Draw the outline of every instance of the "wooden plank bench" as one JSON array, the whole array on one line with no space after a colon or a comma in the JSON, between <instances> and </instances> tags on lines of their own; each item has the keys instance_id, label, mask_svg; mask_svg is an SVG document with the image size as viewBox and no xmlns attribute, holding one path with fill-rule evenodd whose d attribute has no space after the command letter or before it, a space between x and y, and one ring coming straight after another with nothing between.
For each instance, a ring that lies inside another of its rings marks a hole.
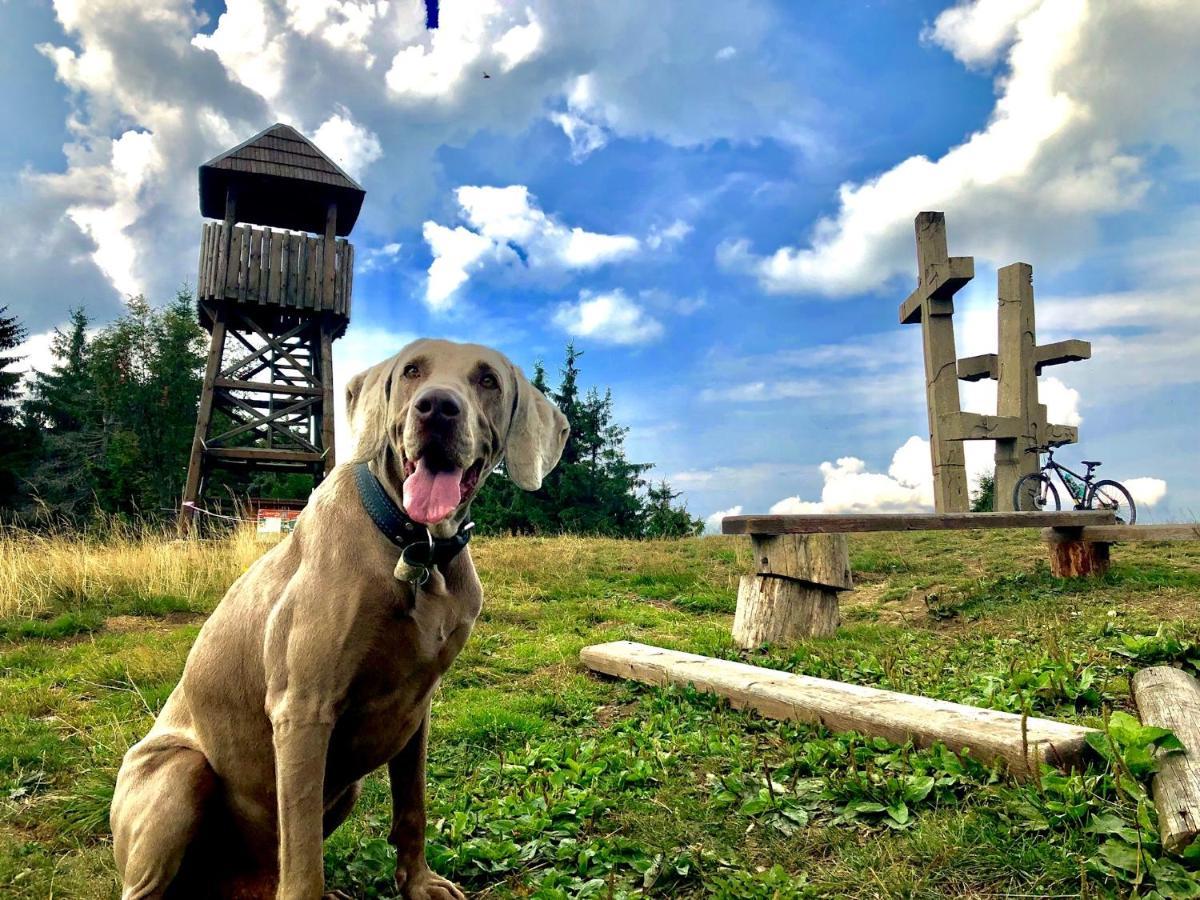
<instances>
[{"instance_id":1,"label":"wooden plank bench","mask_svg":"<svg viewBox=\"0 0 1200 900\"><path fill-rule=\"evenodd\" d=\"M803 637L832 636L839 625L838 593L853 588L846 534L885 531L971 530L1005 528L1032 528L1059 529L1071 535L1093 527L1118 527L1112 511L1099 511L924 514L793 515L729 516L722 520L722 533L752 536L755 573L741 577L732 634L735 645L748 650L767 643L787 644Z\"/></svg>"},{"instance_id":2,"label":"wooden plank bench","mask_svg":"<svg viewBox=\"0 0 1200 900\"><path fill-rule=\"evenodd\" d=\"M1200 541L1200 524L1164 524L1160 525L1094 525L1046 527L1041 534L1049 546L1052 573L1060 577L1077 577L1102 574L1107 571L1110 563L1110 548L1113 543L1132 542L1147 542Z\"/></svg>"}]
</instances>

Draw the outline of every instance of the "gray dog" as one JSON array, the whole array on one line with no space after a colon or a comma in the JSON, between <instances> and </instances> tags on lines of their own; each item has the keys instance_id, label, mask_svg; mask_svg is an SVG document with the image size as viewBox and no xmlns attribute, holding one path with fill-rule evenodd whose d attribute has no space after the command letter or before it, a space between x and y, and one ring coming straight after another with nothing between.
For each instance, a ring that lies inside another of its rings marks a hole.
<instances>
[{"instance_id":1,"label":"gray dog","mask_svg":"<svg viewBox=\"0 0 1200 900\"><path fill-rule=\"evenodd\" d=\"M466 546L468 505L481 483L501 460L517 485L534 491L558 461L569 431L565 418L503 355L481 346L422 339L350 381L346 405L358 442L354 461L338 467L313 494L292 535L266 554L235 582L198 635L178 684L147 736L128 751L120 768L111 814L116 860L124 884L123 899L169 897L322 898L324 890L322 841L350 814L366 774L388 765L394 820L389 838L398 851L396 878L402 896L415 900L463 898L458 887L431 872L425 861L425 763L431 693L468 638L482 603L481 586Z\"/></svg>"}]
</instances>

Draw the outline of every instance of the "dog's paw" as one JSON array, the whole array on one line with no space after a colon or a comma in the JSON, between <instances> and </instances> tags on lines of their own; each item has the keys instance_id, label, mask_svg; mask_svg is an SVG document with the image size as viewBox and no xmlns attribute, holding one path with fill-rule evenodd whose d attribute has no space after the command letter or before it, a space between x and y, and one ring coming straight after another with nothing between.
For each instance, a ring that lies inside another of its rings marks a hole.
<instances>
[{"instance_id":1,"label":"dog's paw","mask_svg":"<svg viewBox=\"0 0 1200 900\"><path fill-rule=\"evenodd\" d=\"M466 896L455 884L426 868L424 868L410 875L404 868L397 871L396 879L400 892L400 896L406 900L466 900Z\"/></svg>"}]
</instances>

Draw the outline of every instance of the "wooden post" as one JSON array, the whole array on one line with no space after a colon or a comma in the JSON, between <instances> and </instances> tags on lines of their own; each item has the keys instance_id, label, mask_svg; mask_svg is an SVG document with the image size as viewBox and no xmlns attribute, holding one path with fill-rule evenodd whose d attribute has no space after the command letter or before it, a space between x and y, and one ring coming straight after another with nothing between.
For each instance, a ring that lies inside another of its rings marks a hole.
<instances>
[{"instance_id":1,"label":"wooden post","mask_svg":"<svg viewBox=\"0 0 1200 900\"><path fill-rule=\"evenodd\" d=\"M203 475L203 452L213 407L215 381L220 373L226 334L226 325L223 308L217 307L209 312L212 322L211 342L198 407L197 421L190 453L188 469L177 528L182 536L188 533L195 514L195 504L198 499Z\"/></svg>"},{"instance_id":2,"label":"wooden post","mask_svg":"<svg viewBox=\"0 0 1200 900\"><path fill-rule=\"evenodd\" d=\"M232 187L226 190L225 207L225 216L219 237L216 283L214 292L220 300L224 300L228 287L228 280L231 260L230 256L233 228L236 222L236 193ZM233 263L234 281L236 287L236 263Z\"/></svg>"},{"instance_id":3,"label":"wooden post","mask_svg":"<svg viewBox=\"0 0 1200 900\"><path fill-rule=\"evenodd\" d=\"M741 577L732 634L734 643L744 649L755 649L765 644L789 644L800 638L833 636L839 624L838 592L853 588L845 534L773 535L754 534L752 538L756 574Z\"/></svg>"},{"instance_id":4,"label":"wooden post","mask_svg":"<svg viewBox=\"0 0 1200 900\"><path fill-rule=\"evenodd\" d=\"M1140 670L1132 679L1132 690L1142 724L1170 729L1184 746L1184 752L1163 755L1152 783L1153 797L1158 814L1160 839L1166 851L1178 853L1186 849L1200 832L1200 682L1179 669L1162 666Z\"/></svg>"},{"instance_id":5,"label":"wooden post","mask_svg":"<svg viewBox=\"0 0 1200 900\"><path fill-rule=\"evenodd\" d=\"M324 242L322 250L323 257L323 285L321 293L322 298L321 307L327 310L333 310L334 304L336 243L336 228L337 208L336 204L331 202L327 208Z\"/></svg>"},{"instance_id":6,"label":"wooden post","mask_svg":"<svg viewBox=\"0 0 1200 900\"><path fill-rule=\"evenodd\" d=\"M997 412L1000 417L1016 417L1020 423L1020 437L997 440L995 448L995 511L1013 510L1013 492L1020 478L1037 470L1039 461L1036 455L1025 452L1036 444L1035 424L1039 410L1036 365L1036 334L1031 265L1015 263L998 270L998 378Z\"/></svg>"},{"instance_id":7,"label":"wooden post","mask_svg":"<svg viewBox=\"0 0 1200 900\"><path fill-rule=\"evenodd\" d=\"M320 421L322 448L325 455L325 475L329 474L336 465L335 438L335 418L334 411L332 349L333 335L328 321L322 321L320 333L320 380L322 388L322 398Z\"/></svg>"},{"instance_id":8,"label":"wooden post","mask_svg":"<svg viewBox=\"0 0 1200 900\"><path fill-rule=\"evenodd\" d=\"M963 413L952 423L943 418L945 438L956 440L990 439L995 441L995 474L994 511L1013 511L1013 491L1021 477L1038 469L1038 457L1025 451L1032 447L1077 442L1077 427L1049 423L1045 404L1039 403L1037 377L1045 367L1091 358L1090 343L1079 340L1068 340L1045 345L1037 345L1031 265L1015 263L998 270L998 354L987 354L958 360L958 378L969 382L990 378L997 381L997 413L995 417Z\"/></svg>"},{"instance_id":9,"label":"wooden post","mask_svg":"<svg viewBox=\"0 0 1200 900\"><path fill-rule=\"evenodd\" d=\"M953 294L973 277L973 260L968 257L949 258L944 214L940 212L920 212L915 219L919 284L900 309L901 324L920 323L922 327L935 507L938 512L966 512L969 507L964 450L961 443L944 434L943 417L951 417L960 412L956 355L953 325Z\"/></svg>"}]
</instances>

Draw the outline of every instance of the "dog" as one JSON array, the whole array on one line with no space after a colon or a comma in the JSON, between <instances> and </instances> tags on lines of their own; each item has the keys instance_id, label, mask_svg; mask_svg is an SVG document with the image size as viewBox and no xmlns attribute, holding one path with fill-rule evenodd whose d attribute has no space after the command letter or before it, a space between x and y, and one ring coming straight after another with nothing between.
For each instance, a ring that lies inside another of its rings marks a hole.
<instances>
[{"instance_id":1,"label":"dog","mask_svg":"<svg viewBox=\"0 0 1200 900\"><path fill-rule=\"evenodd\" d=\"M478 345L421 339L348 382L345 404L357 441L353 460L335 468L313 493L293 532L237 579L204 625L187 659L183 674L146 737L128 750L120 767L110 815L123 900L165 897L321 898L324 894L323 840L350 814L367 774L388 765L394 818L389 837L397 852L396 879L401 896L415 900L463 900L460 888L429 870L425 858L425 768L431 694L467 640L482 604L482 589L466 546L469 504L488 475L503 460L509 478L526 490L536 490L560 458L569 430L565 416L500 353ZM382 529L417 532L416 543Z\"/></svg>"}]
</instances>

